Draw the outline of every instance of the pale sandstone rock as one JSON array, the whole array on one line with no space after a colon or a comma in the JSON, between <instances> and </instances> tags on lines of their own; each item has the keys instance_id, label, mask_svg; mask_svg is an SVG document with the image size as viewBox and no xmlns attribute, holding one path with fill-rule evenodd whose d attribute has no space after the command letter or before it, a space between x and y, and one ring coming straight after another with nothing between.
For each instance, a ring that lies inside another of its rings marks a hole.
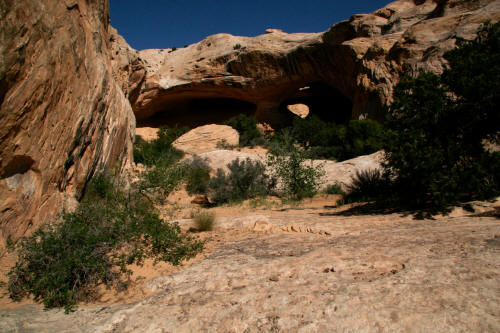
<instances>
[{"instance_id":1,"label":"pale sandstone rock","mask_svg":"<svg viewBox=\"0 0 500 333\"><path fill-rule=\"evenodd\" d=\"M268 217L273 223L298 225L324 230L333 236L308 233L253 233L241 239L223 243L208 257L169 275L149 280L145 285L158 293L131 304L82 306L66 315L62 309L43 310L42 306L25 306L12 310L0 310L0 332L34 331L39 332L196 332L335 332L362 331L421 332L496 332L500 330L500 323L496 315L500 301L500 294L496 291L500 281L500 268L498 264L498 248L500 244L500 226L497 219L468 217L431 220L413 220L410 216L392 215L336 216L331 212L319 215L315 212L280 212Z\"/></svg>"},{"instance_id":2,"label":"pale sandstone rock","mask_svg":"<svg viewBox=\"0 0 500 333\"><path fill-rule=\"evenodd\" d=\"M51 0L3 0L0 5L0 223L0 248L7 237L16 241L44 223L52 220L64 207L74 206L91 176L105 168L112 168L123 172L130 165L135 121L130 104L113 77L109 39L110 34L108 22L109 10L107 0L86 1L82 0L63 1Z\"/></svg>"},{"instance_id":3,"label":"pale sandstone rock","mask_svg":"<svg viewBox=\"0 0 500 333\"><path fill-rule=\"evenodd\" d=\"M287 108L288 110L293 113L302 118L306 118L308 115L310 111L308 106L304 104L302 104L298 103L300 104L296 104L288 105Z\"/></svg>"},{"instance_id":4,"label":"pale sandstone rock","mask_svg":"<svg viewBox=\"0 0 500 333\"><path fill-rule=\"evenodd\" d=\"M455 47L456 37L472 39L480 25L488 20L495 22L500 19L500 0L472 0L426 1L398 0L370 14L353 15L349 20L336 24L324 33L300 34L288 34L275 29L268 29L265 34L255 37L244 37L221 34L210 36L204 40L176 51L164 50L123 51L127 47L123 42L121 53L131 54L134 65L130 72L127 67L126 76L134 77L129 88L123 88L127 93L132 89L136 92L129 95L136 117L142 121L161 111L167 118L179 113L182 102L199 99L230 98L254 104L253 113L262 121L272 122L282 119L281 107L291 101L310 97L315 94L314 89L307 92L300 89L321 81L352 102L352 118L366 117L382 119L385 106L392 101L392 91L402 72L416 73L422 70L440 73L444 64L443 53ZM337 100L332 100L332 113L347 111L335 109ZM183 108L186 119L192 110Z\"/></svg>"},{"instance_id":5,"label":"pale sandstone rock","mask_svg":"<svg viewBox=\"0 0 500 333\"><path fill-rule=\"evenodd\" d=\"M358 172L376 169L380 169L384 156L384 152L380 151L369 155L360 156L356 158L341 162L320 160L316 160L312 161L314 166L322 166L326 174L322 179L322 188L326 188L329 184L340 184L344 190L352 183L352 178ZM255 154L236 151L222 150L215 150L198 155L205 160L213 172L219 168L228 173L227 164L238 158L243 161L248 158L254 161L267 162L267 154ZM311 161L306 161L306 163L311 163Z\"/></svg>"},{"instance_id":6,"label":"pale sandstone rock","mask_svg":"<svg viewBox=\"0 0 500 333\"><path fill-rule=\"evenodd\" d=\"M147 141L151 141L158 138L158 128L146 127L138 127L140 128L136 128L135 132L136 136L140 136L143 140Z\"/></svg>"},{"instance_id":7,"label":"pale sandstone rock","mask_svg":"<svg viewBox=\"0 0 500 333\"><path fill-rule=\"evenodd\" d=\"M239 144L239 135L237 131L231 127L226 125L219 125L211 124L209 125L201 126L191 130L175 140L172 145L176 148L190 154L199 154L219 149L218 147L221 143L226 144L231 146L235 146Z\"/></svg>"}]
</instances>

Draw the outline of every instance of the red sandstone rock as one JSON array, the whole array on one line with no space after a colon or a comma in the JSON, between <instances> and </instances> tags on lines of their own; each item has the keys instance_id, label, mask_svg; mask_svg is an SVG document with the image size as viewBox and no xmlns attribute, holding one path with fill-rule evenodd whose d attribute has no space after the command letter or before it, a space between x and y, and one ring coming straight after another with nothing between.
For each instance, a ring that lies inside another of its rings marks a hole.
<instances>
[{"instance_id":1,"label":"red sandstone rock","mask_svg":"<svg viewBox=\"0 0 500 333\"><path fill-rule=\"evenodd\" d=\"M122 170L128 166L131 160L132 143L135 121L130 105L112 75L111 58L109 42L109 9L107 0L86 1L82 0L3 0L0 5L0 246L9 237L14 241L42 224L51 220L65 207L74 203L93 174L107 167Z\"/></svg>"}]
</instances>

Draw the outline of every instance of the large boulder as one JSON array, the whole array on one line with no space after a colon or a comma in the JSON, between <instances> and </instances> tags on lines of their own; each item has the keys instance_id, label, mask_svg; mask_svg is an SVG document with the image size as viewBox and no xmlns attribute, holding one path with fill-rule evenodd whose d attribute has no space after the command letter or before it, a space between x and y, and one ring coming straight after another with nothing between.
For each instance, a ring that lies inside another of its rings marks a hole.
<instances>
[{"instance_id":1,"label":"large boulder","mask_svg":"<svg viewBox=\"0 0 500 333\"><path fill-rule=\"evenodd\" d=\"M208 124L210 125L201 126L193 129L176 139L173 143L173 147L190 154L199 154L216 150L222 145L236 146L239 142L239 133L232 127L225 125Z\"/></svg>"},{"instance_id":2,"label":"large boulder","mask_svg":"<svg viewBox=\"0 0 500 333\"><path fill-rule=\"evenodd\" d=\"M114 78L110 58L109 9L107 0L1 0L0 5L0 248L7 237L14 241L44 223L49 221L65 207L70 206L80 197L87 183L94 174L105 168L112 168L118 173L123 172L130 164L135 120L130 104Z\"/></svg>"}]
</instances>

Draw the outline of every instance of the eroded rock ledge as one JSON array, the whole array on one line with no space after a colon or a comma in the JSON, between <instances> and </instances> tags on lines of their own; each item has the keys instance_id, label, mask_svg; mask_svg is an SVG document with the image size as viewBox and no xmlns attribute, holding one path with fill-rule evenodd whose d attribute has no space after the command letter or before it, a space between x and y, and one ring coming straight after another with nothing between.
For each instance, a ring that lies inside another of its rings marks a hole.
<instances>
[{"instance_id":1,"label":"eroded rock ledge","mask_svg":"<svg viewBox=\"0 0 500 333\"><path fill-rule=\"evenodd\" d=\"M300 103L308 105L312 112L327 120L339 121L361 117L382 118L384 106L391 101L393 87L403 72L433 71L440 72L443 67L443 53L454 47L457 38L473 38L481 23L500 20L500 0L398 0L370 14L353 15L348 21L340 22L324 33L288 34L276 29L268 29L265 34L255 37L240 37L227 34L218 34L182 49L159 49L135 51L119 36L113 35L114 60L117 65L115 73L123 81L122 86L130 101L139 124L157 125L166 124L181 124L200 125L241 113L252 114L264 121L279 121L286 112L286 105Z\"/></svg>"}]
</instances>

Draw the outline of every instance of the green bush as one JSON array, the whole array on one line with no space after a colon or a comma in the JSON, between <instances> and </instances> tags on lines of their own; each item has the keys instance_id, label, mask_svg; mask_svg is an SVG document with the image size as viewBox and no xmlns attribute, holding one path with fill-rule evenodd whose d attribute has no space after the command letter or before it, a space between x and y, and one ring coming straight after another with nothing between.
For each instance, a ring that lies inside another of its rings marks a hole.
<instances>
[{"instance_id":1,"label":"green bush","mask_svg":"<svg viewBox=\"0 0 500 333\"><path fill-rule=\"evenodd\" d=\"M345 195L345 193L342 187L339 183L334 183L336 184L331 184L327 185L326 191L325 189L326 194L336 194Z\"/></svg>"},{"instance_id":2,"label":"green bush","mask_svg":"<svg viewBox=\"0 0 500 333\"><path fill-rule=\"evenodd\" d=\"M141 178L135 185L138 191L155 202L160 204L164 202L165 198L173 191L179 188L185 180L189 169L184 164L176 164L170 165L170 162L166 161L160 161L158 164L153 166L141 174Z\"/></svg>"},{"instance_id":3,"label":"green bush","mask_svg":"<svg viewBox=\"0 0 500 333\"><path fill-rule=\"evenodd\" d=\"M309 151L309 157L316 159L334 159L340 161L375 152L382 149L384 135L384 131L381 124L372 120L351 120L347 125L326 122L314 115L312 115L303 119L299 117L295 117L291 126L281 130L272 140L278 142L282 142L284 133L288 133L294 140Z\"/></svg>"},{"instance_id":4,"label":"green bush","mask_svg":"<svg viewBox=\"0 0 500 333\"><path fill-rule=\"evenodd\" d=\"M262 139L262 135L259 131L257 127L257 120L253 117L241 114L228 120L224 124L232 127L237 130L240 136L239 141L239 146L253 146L257 140Z\"/></svg>"},{"instance_id":5,"label":"green bush","mask_svg":"<svg viewBox=\"0 0 500 333\"><path fill-rule=\"evenodd\" d=\"M379 169L370 169L372 170L357 171L355 176L352 177L352 181L350 185L348 185L346 190L347 194L344 200L347 202L356 202L377 200L381 200L386 196L390 196L390 189L391 183L385 176L384 172Z\"/></svg>"},{"instance_id":6,"label":"green bush","mask_svg":"<svg viewBox=\"0 0 500 333\"><path fill-rule=\"evenodd\" d=\"M215 176L210 180L209 189L210 196L212 201L217 204L240 201L258 196L265 196L271 191L275 184L274 180L266 175L266 169L264 164L259 161L252 161L251 159L241 160L238 158L227 165L230 173L225 173L222 169L218 169Z\"/></svg>"},{"instance_id":7,"label":"green bush","mask_svg":"<svg viewBox=\"0 0 500 333\"><path fill-rule=\"evenodd\" d=\"M500 193L500 154L487 151L483 147L484 141L499 142L500 124L500 46L500 23L493 25L488 24L479 31L477 38L473 41L459 41L458 48L445 54L449 66L440 77L426 72L415 78L404 77L396 87L387 125L389 129L385 149L387 153L386 173L394 179L394 194L401 205L415 209L425 208L437 212L446 212L449 206L460 202L490 198Z\"/></svg>"},{"instance_id":8,"label":"green bush","mask_svg":"<svg viewBox=\"0 0 500 333\"><path fill-rule=\"evenodd\" d=\"M209 174L210 167L205 160L195 155L189 159L186 159L183 163L186 168L185 174L186 190L190 195L195 194L206 194L208 190L208 186L210 181L210 172Z\"/></svg>"},{"instance_id":9,"label":"green bush","mask_svg":"<svg viewBox=\"0 0 500 333\"><path fill-rule=\"evenodd\" d=\"M203 211L197 213L194 217L194 221L196 225L196 227L198 231L209 231L213 230L213 228L215 220L215 214L211 212Z\"/></svg>"},{"instance_id":10,"label":"green bush","mask_svg":"<svg viewBox=\"0 0 500 333\"><path fill-rule=\"evenodd\" d=\"M92 180L80 205L73 213L62 213L62 221L37 230L32 236L25 239L18 244L18 261L9 274L9 292L12 299L19 300L31 293L36 301L42 301L47 308L64 306L67 312L79 301L89 300L96 296L96 287L100 284L111 286L124 284L123 276L131 273L125 266L133 263L140 264L147 258L152 257L158 260L170 262L176 265L182 260L194 256L202 247L202 243L182 235L178 225L162 221L152 204L138 192L131 191L127 193L121 191L108 176L100 175Z\"/></svg>"},{"instance_id":11,"label":"green bush","mask_svg":"<svg viewBox=\"0 0 500 333\"><path fill-rule=\"evenodd\" d=\"M280 186L280 191L283 196L296 200L300 200L307 197L313 197L318 191L324 172L322 166L314 166L312 160L307 161L307 151L296 145L291 137L285 133L282 143L272 151L268 158L268 165L271 176L277 179Z\"/></svg>"},{"instance_id":12,"label":"green bush","mask_svg":"<svg viewBox=\"0 0 500 333\"><path fill-rule=\"evenodd\" d=\"M182 158L183 154L184 153L172 147L172 143L179 137L189 130L186 126L181 128L161 127L158 132L158 138L149 142L148 142L137 136L133 151L134 157L134 161L137 163L141 163L147 166L151 166L160 164L167 165L173 164Z\"/></svg>"}]
</instances>

